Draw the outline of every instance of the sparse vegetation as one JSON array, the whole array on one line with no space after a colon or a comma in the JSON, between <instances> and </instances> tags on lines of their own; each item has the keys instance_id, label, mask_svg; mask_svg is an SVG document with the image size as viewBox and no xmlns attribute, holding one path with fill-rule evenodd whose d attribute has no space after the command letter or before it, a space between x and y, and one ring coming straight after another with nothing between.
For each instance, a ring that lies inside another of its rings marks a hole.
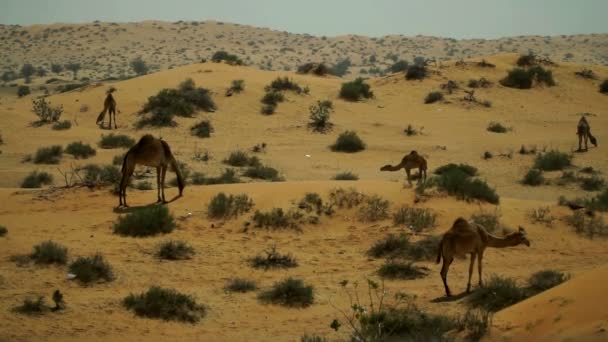
<instances>
[{"instance_id":1,"label":"sparse vegetation","mask_svg":"<svg viewBox=\"0 0 608 342\"><path fill-rule=\"evenodd\" d=\"M590 217L586 215L581 211L575 211L572 215L566 217L566 222L573 227L577 234L584 235L591 239L597 236L602 237L608 236L608 225L604 223L603 217L599 216L592 216Z\"/></svg>"},{"instance_id":2,"label":"sparse vegetation","mask_svg":"<svg viewBox=\"0 0 608 342\"><path fill-rule=\"evenodd\" d=\"M362 99L368 99L374 97L373 93L370 89L370 86L361 78L357 78L356 80L349 82L343 83L339 94L340 98L350 101L358 101Z\"/></svg>"},{"instance_id":3,"label":"sparse vegetation","mask_svg":"<svg viewBox=\"0 0 608 342\"><path fill-rule=\"evenodd\" d=\"M236 176L236 173L234 169L228 168L223 171L221 175L217 177L211 177L200 179L198 180L200 181L204 179L204 183L202 184L209 184L207 185L216 184L229 184L240 183L240 179Z\"/></svg>"},{"instance_id":4,"label":"sparse vegetation","mask_svg":"<svg viewBox=\"0 0 608 342\"><path fill-rule=\"evenodd\" d=\"M247 279L241 278L232 278L234 279L230 279L224 288L226 291L244 293L256 290L257 286L255 282Z\"/></svg>"},{"instance_id":5,"label":"sparse vegetation","mask_svg":"<svg viewBox=\"0 0 608 342\"><path fill-rule=\"evenodd\" d=\"M357 180L359 179L358 175L355 174L350 171L345 171L337 174L331 179L336 180L345 180L343 181L352 180Z\"/></svg>"},{"instance_id":6,"label":"sparse vegetation","mask_svg":"<svg viewBox=\"0 0 608 342\"><path fill-rule=\"evenodd\" d=\"M444 97L442 93L437 91L433 91L433 92L428 93L424 100L424 103L427 104L435 103L436 102L441 101L445 98Z\"/></svg>"},{"instance_id":7,"label":"sparse vegetation","mask_svg":"<svg viewBox=\"0 0 608 342\"><path fill-rule=\"evenodd\" d=\"M408 125L404 130L404 134L407 136L414 136L419 134L419 131L416 129L410 124L408 124Z\"/></svg>"},{"instance_id":8,"label":"sparse vegetation","mask_svg":"<svg viewBox=\"0 0 608 342\"><path fill-rule=\"evenodd\" d=\"M65 149L65 153L69 154L73 156L77 159L86 159L96 155L96 150L89 145L90 144L85 144L81 142L74 142L69 144Z\"/></svg>"},{"instance_id":9,"label":"sparse vegetation","mask_svg":"<svg viewBox=\"0 0 608 342\"><path fill-rule=\"evenodd\" d=\"M129 148L135 144L135 140L128 136L127 135L110 133L110 134L101 136L101 140L98 146L104 149L123 148Z\"/></svg>"},{"instance_id":10,"label":"sparse vegetation","mask_svg":"<svg viewBox=\"0 0 608 342\"><path fill-rule=\"evenodd\" d=\"M388 218L389 217L388 212L390 206L390 202L377 195L372 195L374 196L367 197L359 209L358 216L359 220L365 222L373 222Z\"/></svg>"},{"instance_id":11,"label":"sparse vegetation","mask_svg":"<svg viewBox=\"0 0 608 342\"><path fill-rule=\"evenodd\" d=\"M85 284L87 284L101 280L108 282L112 281L114 277L111 265L105 261L104 257L100 254L96 254L91 257L80 257L70 264L69 268L69 272L75 275L75 279L76 279Z\"/></svg>"},{"instance_id":12,"label":"sparse vegetation","mask_svg":"<svg viewBox=\"0 0 608 342\"><path fill-rule=\"evenodd\" d=\"M232 80L231 85L229 89L229 91L236 93L239 93L243 91L245 87L244 84L244 80L240 79L236 80Z\"/></svg>"},{"instance_id":13,"label":"sparse vegetation","mask_svg":"<svg viewBox=\"0 0 608 342\"><path fill-rule=\"evenodd\" d=\"M31 87L24 85L22 85L17 88L17 96L19 97L23 97L28 95L31 93L30 88Z\"/></svg>"},{"instance_id":14,"label":"sparse vegetation","mask_svg":"<svg viewBox=\"0 0 608 342\"><path fill-rule=\"evenodd\" d=\"M258 158L254 156L250 157L246 152L237 150L230 153L229 157L223 160L224 163L234 167L257 166L261 164Z\"/></svg>"},{"instance_id":15,"label":"sparse vegetation","mask_svg":"<svg viewBox=\"0 0 608 342\"><path fill-rule=\"evenodd\" d=\"M70 120L63 120L63 121L59 121L54 123L52 127L53 130L66 130L71 128L72 125Z\"/></svg>"},{"instance_id":16,"label":"sparse vegetation","mask_svg":"<svg viewBox=\"0 0 608 342\"><path fill-rule=\"evenodd\" d=\"M107 165L101 166L93 164L89 164L76 170L79 171L83 170L85 172L83 178L84 184L90 187L110 185L117 185L120 180L122 176L120 170L116 166L112 165Z\"/></svg>"},{"instance_id":17,"label":"sparse vegetation","mask_svg":"<svg viewBox=\"0 0 608 342\"><path fill-rule=\"evenodd\" d=\"M339 135L335 143L330 146L332 151L337 152L342 152L351 153L358 152L365 149L366 147L365 143L361 140L355 131L345 131Z\"/></svg>"},{"instance_id":18,"label":"sparse vegetation","mask_svg":"<svg viewBox=\"0 0 608 342\"><path fill-rule=\"evenodd\" d=\"M473 179L469 173L458 168L453 168L442 171L441 175L434 180L434 184L451 195L463 200L471 200L475 199L485 201L494 204L499 204L499 197L495 190L489 186L485 181L478 179Z\"/></svg>"},{"instance_id":19,"label":"sparse vegetation","mask_svg":"<svg viewBox=\"0 0 608 342\"><path fill-rule=\"evenodd\" d=\"M202 120L202 121L198 123L191 127L191 134L200 138L209 138L210 134L214 132L214 129L212 125L209 120Z\"/></svg>"},{"instance_id":20,"label":"sparse vegetation","mask_svg":"<svg viewBox=\"0 0 608 342\"><path fill-rule=\"evenodd\" d=\"M467 303L471 306L477 308L482 308L491 312L496 312L521 301L527 298L527 296L524 289L518 286L514 280L509 278L504 278L494 275L486 282L484 286L471 293L467 298Z\"/></svg>"},{"instance_id":21,"label":"sparse vegetation","mask_svg":"<svg viewBox=\"0 0 608 342\"><path fill-rule=\"evenodd\" d=\"M487 128L487 131L497 133L505 133L510 129L500 124L502 123L494 122L490 122Z\"/></svg>"},{"instance_id":22,"label":"sparse vegetation","mask_svg":"<svg viewBox=\"0 0 608 342\"><path fill-rule=\"evenodd\" d=\"M396 226L401 226L403 225L415 232L420 232L425 229L434 227L437 215L429 209L425 208L421 208L402 206L393 215L393 224Z\"/></svg>"},{"instance_id":23,"label":"sparse vegetation","mask_svg":"<svg viewBox=\"0 0 608 342\"><path fill-rule=\"evenodd\" d=\"M8 232L7 228L4 226L0 225L0 237L4 237Z\"/></svg>"},{"instance_id":24,"label":"sparse vegetation","mask_svg":"<svg viewBox=\"0 0 608 342\"><path fill-rule=\"evenodd\" d=\"M451 163L444 165L437 168L434 172L434 174L438 175L442 175L450 171L454 170L458 170L464 173L470 177L474 177L478 174L478 170L474 167L467 164L458 164Z\"/></svg>"},{"instance_id":25,"label":"sparse vegetation","mask_svg":"<svg viewBox=\"0 0 608 342\"><path fill-rule=\"evenodd\" d=\"M259 179L271 181L275 182L278 181L283 181L283 178L279 176L279 171L271 167L257 164L259 165L249 166L242 175L248 177L255 179Z\"/></svg>"},{"instance_id":26,"label":"sparse vegetation","mask_svg":"<svg viewBox=\"0 0 608 342\"><path fill-rule=\"evenodd\" d=\"M266 115L270 115L275 113L277 105L275 104L264 104L261 109L261 113Z\"/></svg>"},{"instance_id":27,"label":"sparse vegetation","mask_svg":"<svg viewBox=\"0 0 608 342\"><path fill-rule=\"evenodd\" d=\"M56 264L63 265L67 263L68 253L67 248L59 244L49 240L41 243L33 247L33 251L31 255L31 259L35 261L35 263L40 264Z\"/></svg>"},{"instance_id":28,"label":"sparse vegetation","mask_svg":"<svg viewBox=\"0 0 608 342\"><path fill-rule=\"evenodd\" d=\"M604 94L608 94L608 79L602 82L599 87L599 92Z\"/></svg>"},{"instance_id":29,"label":"sparse vegetation","mask_svg":"<svg viewBox=\"0 0 608 342\"><path fill-rule=\"evenodd\" d=\"M555 84L551 71L547 70L540 66L536 66L529 69L516 68L509 71L507 76L499 82L504 86L521 89L530 89L535 81L539 84L544 84L548 86L554 86Z\"/></svg>"},{"instance_id":30,"label":"sparse vegetation","mask_svg":"<svg viewBox=\"0 0 608 342\"><path fill-rule=\"evenodd\" d=\"M48 185L52 184L53 180L52 175L46 172L33 171L23 180L21 184L21 188L40 188L44 185Z\"/></svg>"},{"instance_id":31,"label":"sparse vegetation","mask_svg":"<svg viewBox=\"0 0 608 342\"><path fill-rule=\"evenodd\" d=\"M486 88L491 87L492 83L492 82L483 77L479 78L481 79L470 79L468 82L468 87L473 88Z\"/></svg>"},{"instance_id":32,"label":"sparse vegetation","mask_svg":"<svg viewBox=\"0 0 608 342\"><path fill-rule=\"evenodd\" d=\"M51 103L46 101L44 97L32 100L32 111L38 116L40 125L41 124L60 121L59 120L63 112L63 108L61 105L55 107L51 106Z\"/></svg>"},{"instance_id":33,"label":"sparse vegetation","mask_svg":"<svg viewBox=\"0 0 608 342\"><path fill-rule=\"evenodd\" d=\"M175 241L171 240L162 243L157 247L156 256L161 259L172 260L182 260L191 259L195 253L194 248L187 243L183 241Z\"/></svg>"},{"instance_id":34,"label":"sparse vegetation","mask_svg":"<svg viewBox=\"0 0 608 342\"><path fill-rule=\"evenodd\" d=\"M228 195L222 192L220 192L212 198L208 206L207 211L208 217L216 219L219 218L228 219L236 217L249 211L254 205L253 201L247 194L233 195L232 194Z\"/></svg>"},{"instance_id":35,"label":"sparse vegetation","mask_svg":"<svg viewBox=\"0 0 608 342\"><path fill-rule=\"evenodd\" d=\"M317 105L310 105L309 110L310 114L308 126L311 130L315 132L324 133L331 129L333 125L330 121L330 115L333 110L333 103L329 100L325 100L323 101L317 101Z\"/></svg>"},{"instance_id":36,"label":"sparse vegetation","mask_svg":"<svg viewBox=\"0 0 608 342\"><path fill-rule=\"evenodd\" d=\"M269 90L271 91L267 91L261 100L262 103L269 106L274 106L276 110L277 104L284 101L285 99L284 95L279 91L273 90Z\"/></svg>"},{"instance_id":37,"label":"sparse vegetation","mask_svg":"<svg viewBox=\"0 0 608 342\"><path fill-rule=\"evenodd\" d=\"M119 217L118 221L114 224L113 229L114 233L125 236L139 237L170 233L175 227L175 222L173 217L170 213L167 206L156 205L141 208L133 211L123 216Z\"/></svg>"},{"instance_id":38,"label":"sparse vegetation","mask_svg":"<svg viewBox=\"0 0 608 342\"><path fill-rule=\"evenodd\" d=\"M294 256L290 254L282 254L277 251L275 245L271 249L264 251L264 254L260 254L249 260L252 267L257 269L262 268L265 270L276 268L290 268L297 267L298 264Z\"/></svg>"},{"instance_id":39,"label":"sparse vegetation","mask_svg":"<svg viewBox=\"0 0 608 342\"><path fill-rule=\"evenodd\" d=\"M581 188L586 191L596 191L600 190L604 187L605 183L604 179L602 177L595 175L590 176L592 177L583 177L579 178L581 183L580 184Z\"/></svg>"},{"instance_id":40,"label":"sparse vegetation","mask_svg":"<svg viewBox=\"0 0 608 342\"><path fill-rule=\"evenodd\" d=\"M191 323L195 323L205 316L206 312L205 306L198 304L192 296L183 294L173 289L168 289L155 286L149 288L147 292L138 295L131 294L125 298L122 303L128 310L132 310L138 316L149 318Z\"/></svg>"},{"instance_id":41,"label":"sparse vegetation","mask_svg":"<svg viewBox=\"0 0 608 342\"><path fill-rule=\"evenodd\" d=\"M313 304L314 300L314 291L313 287L304 283L303 280L290 277L282 281L276 282L271 289L263 292L258 297L262 302L276 304L291 307L299 307L304 308Z\"/></svg>"},{"instance_id":42,"label":"sparse vegetation","mask_svg":"<svg viewBox=\"0 0 608 342\"><path fill-rule=\"evenodd\" d=\"M530 295L534 295L552 288L568 280L569 276L566 274L553 270L544 270L534 273L528 280L528 290L531 292Z\"/></svg>"},{"instance_id":43,"label":"sparse vegetation","mask_svg":"<svg viewBox=\"0 0 608 342\"><path fill-rule=\"evenodd\" d=\"M500 223L500 214L498 210L491 212L487 212L483 210L477 213L476 213L471 216L471 221L484 227L487 232L492 233L496 232L501 226Z\"/></svg>"},{"instance_id":44,"label":"sparse vegetation","mask_svg":"<svg viewBox=\"0 0 608 342\"><path fill-rule=\"evenodd\" d=\"M141 57L134 58L136 59L131 60L130 65L134 72L139 76L147 74L149 70L149 68L145 62Z\"/></svg>"},{"instance_id":45,"label":"sparse vegetation","mask_svg":"<svg viewBox=\"0 0 608 342\"><path fill-rule=\"evenodd\" d=\"M555 150L553 150L537 156L534 163L534 168L544 171L553 171L562 170L572 165L571 162L572 158L573 157L565 153Z\"/></svg>"},{"instance_id":46,"label":"sparse vegetation","mask_svg":"<svg viewBox=\"0 0 608 342\"><path fill-rule=\"evenodd\" d=\"M36 164L59 164L60 161L63 154L63 147L59 145L55 145L50 147L45 147L39 148L34 156L33 161Z\"/></svg>"},{"instance_id":47,"label":"sparse vegetation","mask_svg":"<svg viewBox=\"0 0 608 342\"><path fill-rule=\"evenodd\" d=\"M21 305L14 308L13 310L18 313L28 315L41 315L49 311L51 309L45 304L44 297L40 296L36 299L26 298Z\"/></svg>"},{"instance_id":48,"label":"sparse vegetation","mask_svg":"<svg viewBox=\"0 0 608 342\"><path fill-rule=\"evenodd\" d=\"M533 186L537 186L541 185L545 183L545 179L541 170L533 168L527 172L522 181L523 184Z\"/></svg>"},{"instance_id":49,"label":"sparse vegetation","mask_svg":"<svg viewBox=\"0 0 608 342\"><path fill-rule=\"evenodd\" d=\"M302 218L302 214L296 211L291 210L284 212L282 208L274 208L268 212L262 212L258 210L254 213L252 219L256 228L277 229L293 229L298 230Z\"/></svg>"},{"instance_id":50,"label":"sparse vegetation","mask_svg":"<svg viewBox=\"0 0 608 342\"><path fill-rule=\"evenodd\" d=\"M298 94L302 93L303 89L296 82L285 76L284 78L278 77L272 81L270 85L266 86L265 89L268 93L273 92L279 92L288 90L296 92Z\"/></svg>"},{"instance_id":51,"label":"sparse vegetation","mask_svg":"<svg viewBox=\"0 0 608 342\"><path fill-rule=\"evenodd\" d=\"M307 64L300 65L297 69L297 73L303 74L307 74L312 73L318 76L324 76L329 73L330 73L330 69L325 64L321 63L305 63Z\"/></svg>"},{"instance_id":52,"label":"sparse vegetation","mask_svg":"<svg viewBox=\"0 0 608 342\"><path fill-rule=\"evenodd\" d=\"M538 207L540 208L533 209L530 211L528 216L533 223L537 223L543 224L549 227L553 225L552 224L555 219L556 218L551 215L550 207Z\"/></svg>"},{"instance_id":53,"label":"sparse vegetation","mask_svg":"<svg viewBox=\"0 0 608 342\"><path fill-rule=\"evenodd\" d=\"M421 64L414 64L408 66L405 77L408 80L422 80L428 76L428 71L425 65Z\"/></svg>"},{"instance_id":54,"label":"sparse vegetation","mask_svg":"<svg viewBox=\"0 0 608 342\"><path fill-rule=\"evenodd\" d=\"M408 280L420 278L426 276L428 273L428 268L414 265L412 262L406 262L393 260L389 260L378 269L378 275L383 278L392 279L401 279Z\"/></svg>"},{"instance_id":55,"label":"sparse vegetation","mask_svg":"<svg viewBox=\"0 0 608 342\"><path fill-rule=\"evenodd\" d=\"M242 65L244 64L242 60L237 56L233 54L231 54L225 51L216 51L211 58L212 61L217 63L218 62L225 61L227 64L232 65Z\"/></svg>"}]
</instances>

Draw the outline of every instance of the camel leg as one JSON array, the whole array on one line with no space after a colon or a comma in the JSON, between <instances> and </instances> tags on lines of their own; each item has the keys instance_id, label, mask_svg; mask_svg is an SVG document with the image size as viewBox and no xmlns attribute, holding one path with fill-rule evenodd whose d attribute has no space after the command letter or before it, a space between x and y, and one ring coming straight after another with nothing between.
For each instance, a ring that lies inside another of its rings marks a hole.
<instances>
[{"instance_id":1,"label":"camel leg","mask_svg":"<svg viewBox=\"0 0 608 342\"><path fill-rule=\"evenodd\" d=\"M447 259L444 254L442 268L440 273L443 281L446 293L446 296L449 297L451 296L451 292L448 286L447 281L447 274L449 270L449 268L453 260L453 257L450 257L450 259Z\"/></svg>"},{"instance_id":2,"label":"camel leg","mask_svg":"<svg viewBox=\"0 0 608 342\"><path fill-rule=\"evenodd\" d=\"M478 262L479 283L479 287L483 287L482 276L482 267L483 251L477 254Z\"/></svg>"},{"instance_id":3,"label":"camel leg","mask_svg":"<svg viewBox=\"0 0 608 342\"><path fill-rule=\"evenodd\" d=\"M472 274L474 266L476 255L476 253L471 253L469 271L469 275L466 292L469 293L470 293L471 283Z\"/></svg>"},{"instance_id":4,"label":"camel leg","mask_svg":"<svg viewBox=\"0 0 608 342\"><path fill-rule=\"evenodd\" d=\"M162 199L162 203L167 203L165 199L165 195L164 190L166 173L167 169L167 166L162 166L161 173L161 189Z\"/></svg>"},{"instance_id":5,"label":"camel leg","mask_svg":"<svg viewBox=\"0 0 608 342\"><path fill-rule=\"evenodd\" d=\"M114 128L117 129L116 114L116 109L113 110L114 122Z\"/></svg>"},{"instance_id":6,"label":"camel leg","mask_svg":"<svg viewBox=\"0 0 608 342\"><path fill-rule=\"evenodd\" d=\"M156 168L157 174L157 203L159 203L162 201L161 198L161 168L160 166Z\"/></svg>"},{"instance_id":7,"label":"camel leg","mask_svg":"<svg viewBox=\"0 0 608 342\"><path fill-rule=\"evenodd\" d=\"M127 165L122 175L119 191L119 206L129 207L126 201L126 190L128 183L129 180L134 170L134 164L133 166L129 166L127 162Z\"/></svg>"},{"instance_id":8,"label":"camel leg","mask_svg":"<svg viewBox=\"0 0 608 342\"><path fill-rule=\"evenodd\" d=\"M410 169L406 168L405 171L407 176L407 180L411 188L412 184L411 179Z\"/></svg>"},{"instance_id":9,"label":"camel leg","mask_svg":"<svg viewBox=\"0 0 608 342\"><path fill-rule=\"evenodd\" d=\"M586 134L588 133L584 134L584 141L585 149L583 150L587 151L588 149L588 134Z\"/></svg>"}]
</instances>

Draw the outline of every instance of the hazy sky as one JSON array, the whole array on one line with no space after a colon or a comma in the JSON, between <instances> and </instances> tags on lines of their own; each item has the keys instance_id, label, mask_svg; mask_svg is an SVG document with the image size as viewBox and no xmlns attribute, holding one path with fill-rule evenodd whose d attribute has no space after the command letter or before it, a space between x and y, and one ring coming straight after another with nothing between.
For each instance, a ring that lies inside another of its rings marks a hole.
<instances>
[{"instance_id":1,"label":"hazy sky","mask_svg":"<svg viewBox=\"0 0 608 342\"><path fill-rule=\"evenodd\" d=\"M332 36L346 34L358 34L372 36L391 34L414 35L418 34L459 38L493 38L507 36L536 34L545 35L588 33L608 33L608 0L373 0L171 0L158 1L147 0L0 0L0 23L28 25L41 23L107 21L124 22L151 19L171 21L184 20L215 20L264 27L298 33Z\"/></svg>"}]
</instances>

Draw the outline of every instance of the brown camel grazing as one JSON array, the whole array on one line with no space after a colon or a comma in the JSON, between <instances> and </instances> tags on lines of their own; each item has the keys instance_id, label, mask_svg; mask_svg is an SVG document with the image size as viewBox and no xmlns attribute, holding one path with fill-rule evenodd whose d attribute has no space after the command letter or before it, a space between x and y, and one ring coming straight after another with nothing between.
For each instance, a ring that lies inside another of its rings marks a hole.
<instances>
[{"instance_id":1,"label":"brown camel grazing","mask_svg":"<svg viewBox=\"0 0 608 342\"><path fill-rule=\"evenodd\" d=\"M98 116L96 122L102 128L105 117L107 111L109 115L109 124L108 128L111 129L112 115L114 115L114 128L117 129L116 116L116 102L112 95L112 93L117 90L113 86L107 90L107 94L106 98L104 102L104 107L102 112Z\"/></svg>"},{"instance_id":2,"label":"brown camel grazing","mask_svg":"<svg viewBox=\"0 0 608 342\"><path fill-rule=\"evenodd\" d=\"M420 156L416 151L411 151L409 155L404 156L401 162L397 165L393 166L388 164L380 168L380 171L397 171L403 168L406 172L408 183L412 186L410 170L413 169L418 168L420 177L419 180L421 179L426 180L427 172L427 163L424 157Z\"/></svg>"},{"instance_id":3,"label":"brown camel grazing","mask_svg":"<svg viewBox=\"0 0 608 342\"><path fill-rule=\"evenodd\" d=\"M470 293L472 273L476 256L478 260L479 286L482 286L482 264L483 254L486 247L502 248L524 244L530 247L530 242L527 238L525 230L520 226L518 232L509 234L501 238L488 233L483 226L473 223L467 221L460 216L455 221L450 229L444 235L439 245L437 260L438 264L443 257L443 265L440 273L445 287L446 295L451 296L450 290L447 284L447 274L450 266L456 255L464 255L470 253L471 256L469 270L469 275L467 287L467 293Z\"/></svg>"},{"instance_id":4,"label":"brown camel grazing","mask_svg":"<svg viewBox=\"0 0 608 342\"><path fill-rule=\"evenodd\" d=\"M593 145L597 148L597 139L592 135L590 130L590 126L584 115L579 121L577 127L578 142L579 146L578 151L587 151L588 149L588 140L590 140ZM581 145L582 145L583 139L585 147L583 150Z\"/></svg>"},{"instance_id":5,"label":"brown camel grazing","mask_svg":"<svg viewBox=\"0 0 608 342\"><path fill-rule=\"evenodd\" d=\"M129 179L133 173L136 165L138 164L156 168L157 172L157 182L158 202L166 203L164 191L164 187L166 172L168 165L176 173L179 191L179 196L182 196L183 190L185 186L180 170L168 144L163 140L154 138L152 135L144 135L137 144L130 148L123 159L122 170L122 177L120 185L119 202L119 206L123 206L128 207L126 200L126 189Z\"/></svg>"}]
</instances>

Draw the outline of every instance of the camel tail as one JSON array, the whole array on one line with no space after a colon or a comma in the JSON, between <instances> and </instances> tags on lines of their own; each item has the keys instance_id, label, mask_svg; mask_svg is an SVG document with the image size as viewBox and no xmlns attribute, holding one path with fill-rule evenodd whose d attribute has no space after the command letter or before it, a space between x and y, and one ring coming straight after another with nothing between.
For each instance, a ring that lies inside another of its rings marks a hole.
<instances>
[{"instance_id":1,"label":"camel tail","mask_svg":"<svg viewBox=\"0 0 608 342\"><path fill-rule=\"evenodd\" d=\"M106 108L103 108L105 109L101 111L96 120L97 125L98 124L102 123L105 118L106 110Z\"/></svg>"},{"instance_id":2,"label":"camel tail","mask_svg":"<svg viewBox=\"0 0 608 342\"><path fill-rule=\"evenodd\" d=\"M597 139L592 135L590 131L588 132L589 138L592 144L596 147L598 146L597 141Z\"/></svg>"},{"instance_id":3,"label":"camel tail","mask_svg":"<svg viewBox=\"0 0 608 342\"><path fill-rule=\"evenodd\" d=\"M182 194L185 186L183 178L178 164L172 153L168 144L163 140L161 140L162 145L165 153L167 156L167 158L171 164L171 167L175 173L177 179L180 197Z\"/></svg>"},{"instance_id":4,"label":"camel tail","mask_svg":"<svg viewBox=\"0 0 608 342\"><path fill-rule=\"evenodd\" d=\"M438 249L438 253L436 261L437 265L438 264L441 262L442 254L444 239L442 238L439 244Z\"/></svg>"}]
</instances>

